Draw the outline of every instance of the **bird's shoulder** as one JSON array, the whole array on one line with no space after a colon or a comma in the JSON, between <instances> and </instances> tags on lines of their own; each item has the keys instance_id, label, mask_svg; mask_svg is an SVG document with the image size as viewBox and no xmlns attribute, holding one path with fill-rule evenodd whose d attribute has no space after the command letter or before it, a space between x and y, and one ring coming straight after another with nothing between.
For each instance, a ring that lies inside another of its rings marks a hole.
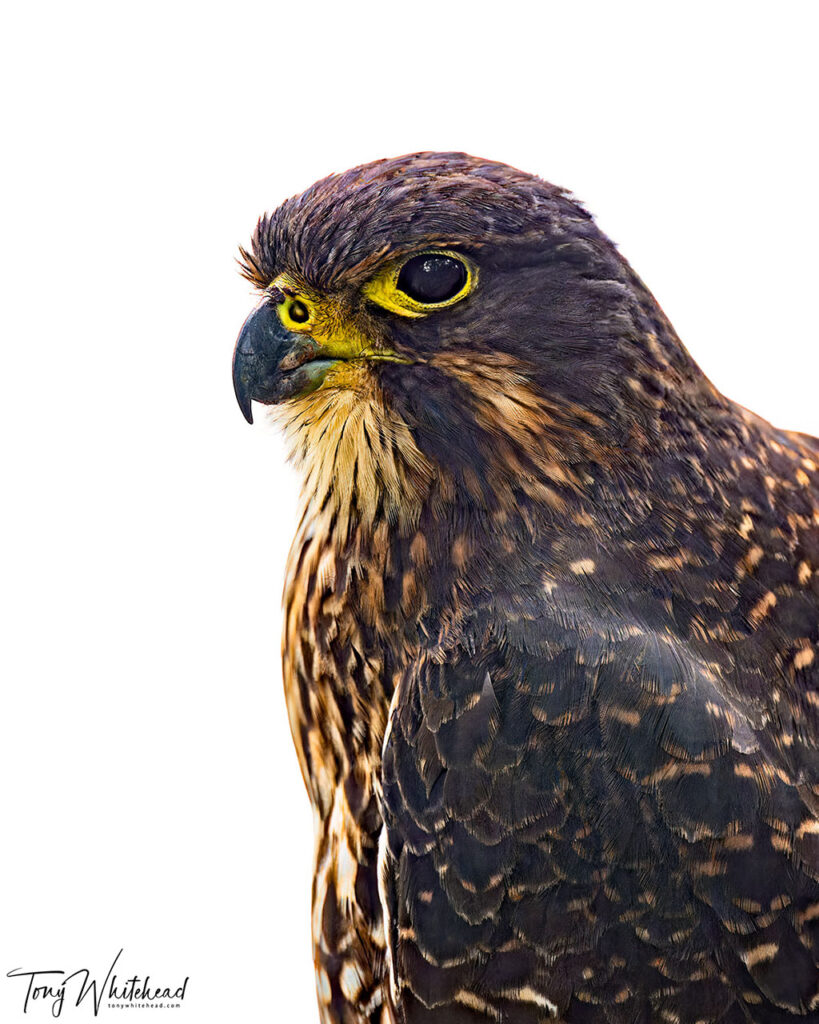
<instances>
[{"instance_id":1,"label":"bird's shoulder","mask_svg":"<svg viewBox=\"0 0 819 1024\"><path fill-rule=\"evenodd\" d=\"M578 1000L602 1004L621 991L638 1020L657 1009L691 1010L711 999L725 1011L741 990L768 1007L803 1012L816 1001L819 954L819 826L812 778L793 773L779 751L775 723L757 718L758 708L695 649L675 635L557 600L554 590L537 615L486 602L412 662L394 695L382 767L387 873L388 936L408 1002L441 999L442 963L463 968L449 974L452 986L477 978L471 991L500 1012L510 1011L495 973L550 978L538 996L569 1016ZM491 970L481 951L494 948Z\"/></svg>"}]
</instances>

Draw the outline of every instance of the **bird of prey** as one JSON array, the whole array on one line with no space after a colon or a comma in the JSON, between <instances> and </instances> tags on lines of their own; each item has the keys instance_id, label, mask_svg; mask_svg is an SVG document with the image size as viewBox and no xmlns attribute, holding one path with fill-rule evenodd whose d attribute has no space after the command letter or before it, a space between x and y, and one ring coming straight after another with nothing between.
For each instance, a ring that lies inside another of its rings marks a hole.
<instances>
[{"instance_id":1,"label":"bird of prey","mask_svg":"<svg viewBox=\"0 0 819 1024\"><path fill-rule=\"evenodd\" d=\"M304 477L303 513L287 570L283 655L287 713L316 821L312 930L322 1024L785 1024L819 1017L819 440L777 428L719 394L690 356L651 293L585 210L565 191L511 167L457 153L421 153L373 163L326 178L260 220L240 263L261 299L241 329L234 355L234 385L241 410L252 421L251 400L272 406Z\"/></svg>"}]
</instances>

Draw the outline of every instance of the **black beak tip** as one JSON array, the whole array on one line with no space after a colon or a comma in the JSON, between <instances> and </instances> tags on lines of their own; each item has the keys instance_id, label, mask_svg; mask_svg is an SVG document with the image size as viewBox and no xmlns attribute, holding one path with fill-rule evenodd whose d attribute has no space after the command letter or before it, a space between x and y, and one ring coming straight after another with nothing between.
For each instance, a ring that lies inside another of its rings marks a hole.
<instances>
[{"instance_id":1,"label":"black beak tip","mask_svg":"<svg viewBox=\"0 0 819 1024\"><path fill-rule=\"evenodd\" d=\"M242 372L236 355L234 355L233 366L233 383L235 396L240 409L244 417L249 424L253 424L252 402L251 401L250 390Z\"/></svg>"},{"instance_id":2,"label":"black beak tip","mask_svg":"<svg viewBox=\"0 0 819 1024\"><path fill-rule=\"evenodd\" d=\"M253 414L250 400L248 398L245 402L239 401L241 411L244 417L249 424L253 425Z\"/></svg>"}]
</instances>

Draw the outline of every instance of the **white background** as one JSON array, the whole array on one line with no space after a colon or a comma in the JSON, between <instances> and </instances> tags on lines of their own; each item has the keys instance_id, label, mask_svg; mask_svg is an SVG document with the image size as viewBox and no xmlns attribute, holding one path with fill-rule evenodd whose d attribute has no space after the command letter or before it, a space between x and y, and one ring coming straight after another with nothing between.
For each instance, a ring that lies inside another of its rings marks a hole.
<instances>
[{"instance_id":1,"label":"white background","mask_svg":"<svg viewBox=\"0 0 819 1024\"><path fill-rule=\"evenodd\" d=\"M248 428L234 403L229 374L233 340L253 301L232 260L260 214L334 169L422 148L464 150L517 165L576 191L647 282L708 374L728 394L783 426L819 433L817 331L816 4L404 3L203 3L16 3L4 14L2 30L2 373L2 814L0 938L0 1021L49 1020L42 1004L22 1018L23 981L4 977L13 967L104 970L122 946L124 969L172 984L191 976L184 1007L168 1018L192 1023L315 1021L309 930L311 819L286 725L279 666L280 601L285 554L294 528L296 487L277 437L261 423ZM61 1019L92 1019L86 1007Z\"/></svg>"}]
</instances>

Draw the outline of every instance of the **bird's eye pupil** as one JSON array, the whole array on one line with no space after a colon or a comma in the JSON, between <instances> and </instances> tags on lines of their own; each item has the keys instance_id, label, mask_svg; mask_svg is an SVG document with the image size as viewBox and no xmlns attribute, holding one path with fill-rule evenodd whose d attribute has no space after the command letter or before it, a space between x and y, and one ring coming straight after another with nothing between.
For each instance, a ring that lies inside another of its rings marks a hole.
<instances>
[{"instance_id":1,"label":"bird's eye pupil","mask_svg":"<svg viewBox=\"0 0 819 1024\"><path fill-rule=\"evenodd\" d=\"M305 304L297 300L292 302L288 310L289 318L296 323L305 323L309 318L309 311L305 305Z\"/></svg>"},{"instance_id":2,"label":"bird's eye pupil","mask_svg":"<svg viewBox=\"0 0 819 1024\"><path fill-rule=\"evenodd\" d=\"M413 257L404 264L399 273L396 287L417 302L428 304L444 302L458 294L466 285L468 276L466 267L462 261L450 255L427 253Z\"/></svg>"}]
</instances>

